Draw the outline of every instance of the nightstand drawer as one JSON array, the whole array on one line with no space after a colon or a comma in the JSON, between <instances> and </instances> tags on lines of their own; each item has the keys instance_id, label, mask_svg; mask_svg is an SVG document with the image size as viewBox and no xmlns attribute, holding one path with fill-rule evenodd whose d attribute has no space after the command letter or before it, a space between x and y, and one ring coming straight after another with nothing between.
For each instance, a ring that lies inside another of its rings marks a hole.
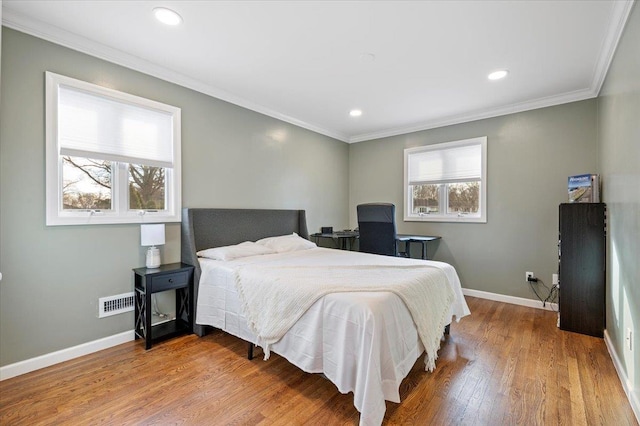
<instances>
[{"instance_id":1,"label":"nightstand drawer","mask_svg":"<svg viewBox=\"0 0 640 426\"><path fill-rule=\"evenodd\" d=\"M186 271L158 276L152 278L152 284L153 292L159 292L172 289L183 287L187 285L189 277L189 273Z\"/></svg>"}]
</instances>

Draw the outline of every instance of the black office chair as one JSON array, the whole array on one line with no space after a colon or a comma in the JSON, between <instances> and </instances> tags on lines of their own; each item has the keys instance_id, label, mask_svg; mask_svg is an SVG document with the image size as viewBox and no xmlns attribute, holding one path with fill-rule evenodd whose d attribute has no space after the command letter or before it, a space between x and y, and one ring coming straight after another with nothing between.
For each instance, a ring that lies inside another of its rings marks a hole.
<instances>
[{"instance_id":1,"label":"black office chair","mask_svg":"<svg viewBox=\"0 0 640 426\"><path fill-rule=\"evenodd\" d=\"M357 212L359 231L359 251L369 253L393 256L405 255L398 252L396 237L395 210L395 205L388 203L370 203L357 205Z\"/></svg>"}]
</instances>

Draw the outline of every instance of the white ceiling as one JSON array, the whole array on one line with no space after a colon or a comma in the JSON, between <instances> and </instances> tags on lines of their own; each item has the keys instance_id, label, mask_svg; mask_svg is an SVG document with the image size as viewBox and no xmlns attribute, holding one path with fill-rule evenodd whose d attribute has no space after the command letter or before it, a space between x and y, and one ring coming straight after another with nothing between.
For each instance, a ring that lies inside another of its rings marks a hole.
<instances>
[{"instance_id":1,"label":"white ceiling","mask_svg":"<svg viewBox=\"0 0 640 426\"><path fill-rule=\"evenodd\" d=\"M633 2L627 1L220 1L2 1L2 19L4 25L155 76L347 142L355 142L579 100L597 96ZM150 11L157 6L169 7L179 13L184 21L179 27L169 27L157 22ZM503 81L488 81L487 74L503 67L511 72ZM364 115L356 118L348 116L352 108L362 109ZM363 53L376 55L374 61L363 59Z\"/></svg>"}]
</instances>

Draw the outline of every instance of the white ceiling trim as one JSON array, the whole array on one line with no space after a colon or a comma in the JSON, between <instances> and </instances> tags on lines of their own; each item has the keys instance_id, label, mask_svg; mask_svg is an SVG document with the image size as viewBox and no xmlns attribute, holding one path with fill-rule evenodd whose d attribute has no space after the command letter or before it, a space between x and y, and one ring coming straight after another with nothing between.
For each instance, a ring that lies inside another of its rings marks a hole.
<instances>
[{"instance_id":1,"label":"white ceiling trim","mask_svg":"<svg viewBox=\"0 0 640 426\"><path fill-rule=\"evenodd\" d=\"M248 100L229 93L223 90L169 69L94 41L41 21L30 18L9 9L3 9L2 24L7 27L107 61L173 83L245 108L344 142L348 142L349 136L326 129L316 125L299 120Z\"/></svg>"},{"instance_id":2,"label":"white ceiling trim","mask_svg":"<svg viewBox=\"0 0 640 426\"><path fill-rule=\"evenodd\" d=\"M357 135L350 138L348 142L353 143L411 133L426 130L485 119L552 106L593 98L598 94L592 89L584 89L563 94L515 104L493 109L473 112L443 119L433 121L418 125L378 132Z\"/></svg>"},{"instance_id":3,"label":"white ceiling trim","mask_svg":"<svg viewBox=\"0 0 640 426\"><path fill-rule=\"evenodd\" d=\"M597 96L602 86L627 20L635 0L615 2L606 39L602 43L599 59L595 67L591 87L585 89L488 110L476 111L404 127L394 128L376 132L350 136L321 127L278 112L272 109L237 96L193 78L83 37L60 28L25 16L3 8L2 15L2 22L5 26L72 49L164 80L277 119L344 142L352 143L398 135L499 116L593 98Z\"/></svg>"},{"instance_id":4,"label":"white ceiling trim","mask_svg":"<svg viewBox=\"0 0 640 426\"><path fill-rule=\"evenodd\" d=\"M620 2L615 2L611 19L609 25L609 30L606 38L603 43L599 56L599 60L594 71L594 75L591 86L597 95L599 94L614 56L616 48L622 35L624 28L632 9L635 0Z\"/></svg>"}]
</instances>

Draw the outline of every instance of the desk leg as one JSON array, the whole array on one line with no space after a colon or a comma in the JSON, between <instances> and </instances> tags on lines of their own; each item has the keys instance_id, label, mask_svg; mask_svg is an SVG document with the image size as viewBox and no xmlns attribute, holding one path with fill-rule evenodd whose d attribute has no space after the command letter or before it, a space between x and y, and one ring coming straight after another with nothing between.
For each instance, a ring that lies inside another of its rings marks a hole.
<instances>
[{"instance_id":1,"label":"desk leg","mask_svg":"<svg viewBox=\"0 0 640 426\"><path fill-rule=\"evenodd\" d=\"M347 243L347 250L351 251L352 249L353 251L353 246L355 242L355 238L353 237L348 237L347 239L346 237Z\"/></svg>"},{"instance_id":2,"label":"desk leg","mask_svg":"<svg viewBox=\"0 0 640 426\"><path fill-rule=\"evenodd\" d=\"M411 258L411 241L407 240L405 242L405 250L407 258Z\"/></svg>"},{"instance_id":3,"label":"desk leg","mask_svg":"<svg viewBox=\"0 0 640 426\"><path fill-rule=\"evenodd\" d=\"M423 260L427 260L427 243L426 241L422 241L422 258Z\"/></svg>"}]
</instances>

